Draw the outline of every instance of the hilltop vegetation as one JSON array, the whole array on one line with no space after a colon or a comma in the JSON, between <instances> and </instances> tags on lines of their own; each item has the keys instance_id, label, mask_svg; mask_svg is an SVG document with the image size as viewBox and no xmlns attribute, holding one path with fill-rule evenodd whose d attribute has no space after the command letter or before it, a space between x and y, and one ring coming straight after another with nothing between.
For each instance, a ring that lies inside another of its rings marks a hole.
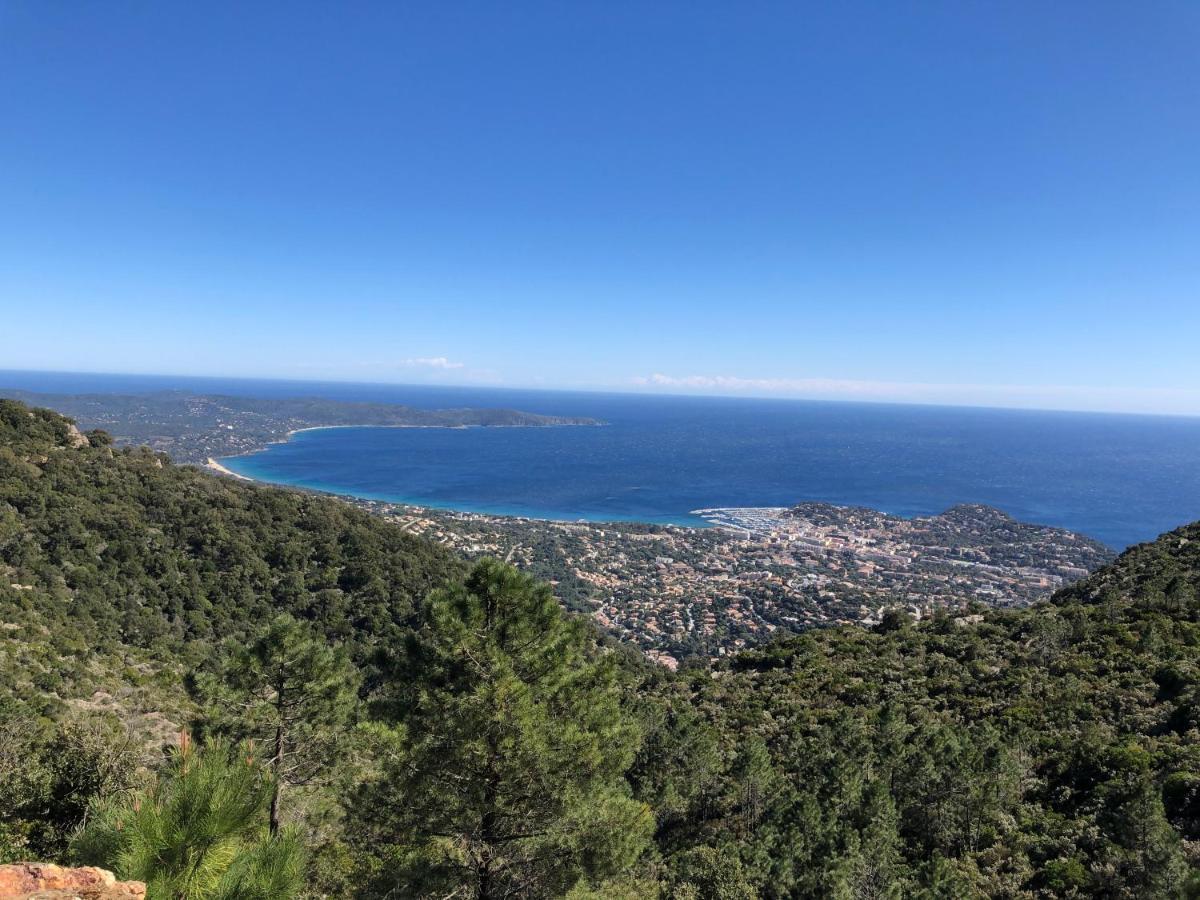
<instances>
[{"instance_id":1,"label":"hilltop vegetation","mask_svg":"<svg viewBox=\"0 0 1200 900\"><path fill-rule=\"evenodd\" d=\"M273 490L234 480L213 478L143 448L113 449L103 433L92 433L86 442L72 435L64 418L43 410L31 412L9 400L0 403L0 602L7 639L46 640L54 651L39 659L23 658L21 666L0 662L0 685L11 690L35 682L42 690L54 691L60 683L86 678L90 653L120 645L201 659L219 639L245 637L277 611L291 612L316 625L328 638L347 641L362 658L372 641L394 638L414 616L416 601L462 567L446 552L346 505L300 493Z\"/></svg>"},{"instance_id":2,"label":"hilltop vegetation","mask_svg":"<svg viewBox=\"0 0 1200 900\"><path fill-rule=\"evenodd\" d=\"M61 416L0 401L0 859L35 856L99 864L152 880L156 897L240 896L229 884L260 885L244 896L683 898L832 897L1172 898L1200 895L1200 524L1130 550L1111 565L1033 609L942 614L918 623L893 610L874 628L821 628L673 675L598 637L587 621L564 614L545 587L493 560L471 570L437 547L334 500L208 477L143 449L115 450L100 432L79 436ZM171 726L188 726L201 745L163 757L156 743ZM204 806L208 832L198 833L192 811Z\"/></svg>"},{"instance_id":3,"label":"hilltop vegetation","mask_svg":"<svg viewBox=\"0 0 1200 900\"><path fill-rule=\"evenodd\" d=\"M686 843L713 828L728 845L740 847L757 884L771 884L773 895L830 896L1056 896L1181 897L1189 869L1193 896L1200 853L1200 605L1193 590L1176 587L1168 595L1142 587L1163 578L1196 581L1197 569L1162 548L1179 545L1171 536L1151 548L1137 548L1094 578L1029 611L989 611L969 617L940 616L918 625L892 614L874 631L830 628L737 655L714 679L697 675L681 698L681 709L697 709L715 733L745 748L757 746L753 804L741 797L737 815L698 827L695 807L677 822ZM1149 554L1163 564L1142 565ZM1116 582L1131 593L1103 586Z\"/></svg>"}]
</instances>

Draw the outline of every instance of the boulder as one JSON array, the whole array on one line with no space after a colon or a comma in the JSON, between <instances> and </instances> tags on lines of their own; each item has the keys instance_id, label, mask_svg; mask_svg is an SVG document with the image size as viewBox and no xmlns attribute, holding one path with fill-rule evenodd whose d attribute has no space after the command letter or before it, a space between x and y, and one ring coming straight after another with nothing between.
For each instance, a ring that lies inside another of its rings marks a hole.
<instances>
[{"instance_id":1,"label":"boulder","mask_svg":"<svg viewBox=\"0 0 1200 900\"><path fill-rule=\"evenodd\" d=\"M0 899L21 898L25 900L128 900L145 897L146 887L142 882L118 882L112 872L94 867L71 868L50 864L25 862L0 866Z\"/></svg>"}]
</instances>

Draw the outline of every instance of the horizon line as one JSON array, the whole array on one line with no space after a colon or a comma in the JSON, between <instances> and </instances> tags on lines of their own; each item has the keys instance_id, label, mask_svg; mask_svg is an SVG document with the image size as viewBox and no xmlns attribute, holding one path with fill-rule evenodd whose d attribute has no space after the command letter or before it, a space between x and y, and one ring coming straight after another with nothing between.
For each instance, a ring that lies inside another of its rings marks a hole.
<instances>
[{"instance_id":1,"label":"horizon line","mask_svg":"<svg viewBox=\"0 0 1200 900\"><path fill-rule=\"evenodd\" d=\"M661 397L691 399L746 400L845 405L876 406L1043 413L1062 413L1103 416L1131 416L1188 420L1200 418L1200 412L1192 413L1121 409L1088 409L1052 406L860 398L835 398L743 392L739 393L705 393L696 391L646 390L621 389L617 387L553 387L525 385L396 381L375 381L333 377L322 380L284 376L104 371L85 371L54 369L7 369L0 369L0 374L43 375L176 379L197 379L318 385L326 384L405 388L433 388L455 390L509 391L535 393L583 394L636 397ZM47 390L34 390L9 386L15 390L25 390L31 393L54 393ZM96 390L98 394L117 395L115 391Z\"/></svg>"}]
</instances>

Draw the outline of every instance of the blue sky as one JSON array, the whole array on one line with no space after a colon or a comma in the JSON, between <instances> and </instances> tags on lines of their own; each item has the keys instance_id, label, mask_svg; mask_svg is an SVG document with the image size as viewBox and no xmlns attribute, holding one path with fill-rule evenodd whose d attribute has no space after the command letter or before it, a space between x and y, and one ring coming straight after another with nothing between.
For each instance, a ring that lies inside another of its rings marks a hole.
<instances>
[{"instance_id":1,"label":"blue sky","mask_svg":"<svg viewBox=\"0 0 1200 900\"><path fill-rule=\"evenodd\" d=\"M1200 3L1187 2L657 3L11 3L0 4L0 368L183 373L897 400L1200 413Z\"/></svg>"}]
</instances>

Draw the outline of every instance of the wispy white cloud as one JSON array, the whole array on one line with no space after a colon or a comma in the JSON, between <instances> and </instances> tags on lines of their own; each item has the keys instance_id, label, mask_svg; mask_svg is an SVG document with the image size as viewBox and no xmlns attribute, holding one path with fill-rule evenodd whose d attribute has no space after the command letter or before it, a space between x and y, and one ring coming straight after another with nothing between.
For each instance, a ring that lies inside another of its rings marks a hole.
<instances>
[{"instance_id":1,"label":"wispy white cloud","mask_svg":"<svg viewBox=\"0 0 1200 900\"><path fill-rule=\"evenodd\" d=\"M700 393L776 396L817 399L990 406L1190 415L1200 414L1200 390L1169 388L1116 388L1070 385L1009 385L954 383L901 382L826 378L766 378L723 375L693 375L677 376L655 373L630 379L631 384L642 389Z\"/></svg>"},{"instance_id":2,"label":"wispy white cloud","mask_svg":"<svg viewBox=\"0 0 1200 900\"><path fill-rule=\"evenodd\" d=\"M469 367L466 363L453 360L448 357L428 357L359 359L347 362L319 361L298 362L292 366L293 370L307 377L328 377L340 380L351 378L393 381L400 379L406 382L422 383L487 384L499 382L499 376L494 370Z\"/></svg>"},{"instance_id":3,"label":"wispy white cloud","mask_svg":"<svg viewBox=\"0 0 1200 900\"><path fill-rule=\"evenodd\" d=\"M447 370L464 368L464 364L460 362L454 362L445 357L422 357L418 358L409 358L400 361L400 365L405 367L412 368L423 367L427 368Z\"/></svg>"}]
</instances>

